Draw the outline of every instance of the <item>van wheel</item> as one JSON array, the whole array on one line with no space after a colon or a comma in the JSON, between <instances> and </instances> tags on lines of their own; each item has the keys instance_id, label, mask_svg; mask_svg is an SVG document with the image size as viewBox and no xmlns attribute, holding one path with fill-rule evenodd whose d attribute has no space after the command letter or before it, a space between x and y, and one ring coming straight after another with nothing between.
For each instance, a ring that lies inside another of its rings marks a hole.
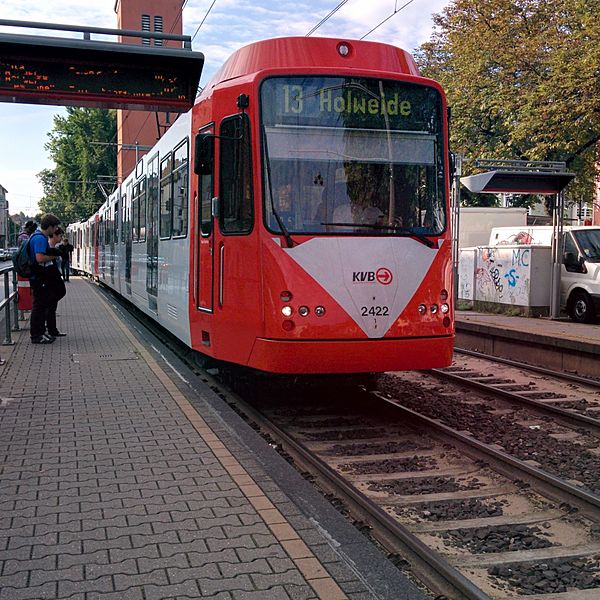
<instances>
[{"instance_id":1,"label":"van wheel","mask_svg":"<svg viewBox=\"0 0 600 600\"><path fill-rule=\"evenodd\" d=\"M592 323L595 318L593 303L589 294L584 291L578 291L573 294L570 300L569 309L569 315L572 320L579 323Z\"/></svg>"}]
</instances>

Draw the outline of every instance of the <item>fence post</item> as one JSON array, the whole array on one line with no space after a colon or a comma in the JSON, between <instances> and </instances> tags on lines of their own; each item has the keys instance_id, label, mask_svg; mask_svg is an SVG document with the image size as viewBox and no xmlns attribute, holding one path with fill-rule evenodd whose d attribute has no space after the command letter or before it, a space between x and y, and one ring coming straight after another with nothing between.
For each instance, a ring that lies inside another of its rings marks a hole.
<instances>
[{"instance_id":1,"label":"fence post","mask_svg":"<svg viewBox=\"0 0 600 600\"><path fill-rule=\"evenodd\" d=\"M20 331L19 321L18 300L18 293L14 299L13 306L14 314L13 312L14 320L14 325L12 329L14 331ZM17 287L17 279L16 272L13 268L12 274L13 272L13 292L17 292L18 288Z\"/></svg>"},{"instance_id":2,"label":"fence post","mask_svg":"<svg viewBox=\"0 0 600 600\"><path fill-rule=\"evenodd\" d=\"M14 343L11 338L11 319L10 306L7 302L5 309L5 337L3 345L13 345ZM4 272L4 286L5 298L8 299L10 295L9 286L9 272L8 270Z\"/></svg>"}]
</instances>

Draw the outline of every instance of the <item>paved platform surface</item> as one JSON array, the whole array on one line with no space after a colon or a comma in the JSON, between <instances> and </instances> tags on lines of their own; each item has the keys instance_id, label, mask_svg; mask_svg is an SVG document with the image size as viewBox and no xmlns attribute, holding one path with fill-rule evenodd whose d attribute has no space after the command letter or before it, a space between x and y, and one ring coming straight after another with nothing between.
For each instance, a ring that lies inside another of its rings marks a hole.
<instances>
[{"instance_id":1,"label":"paved platform surface","mask_svg":"<svg viewBox=\"0 0 600 600\"><path fill-rule=\"evenodd\" d=\"M0 368L0 600L22 598L101 599L210 598L219 600L324 599L419 599L426 598L378 551L211 390L201 376L193 373L146 334L138 332L93 284L74 278L67 285L68 295L59 305L58 327L69 335L49 345L30 345L28 330L16 335L17 345L1 350L8 363Z\"/></svg>"},{"instance_id":2,"label":"paved platform surface","mask_svg":"<svg viewBox=\"0 0 600 600\"><path fill-rule=\"evenodd\" d=\"M516 338L529 339L533 336L545 339L558 346L569 346L574 347L585 346L589 349L596 347L600 353L600 324L578 324L565 317L558 320L552 320L548 318L532 318L482 313L470 311L456 311L456 324L457 330L464 329L474 330L487 328L496 332L504 332Z\"/></svg>"}]
</instances>

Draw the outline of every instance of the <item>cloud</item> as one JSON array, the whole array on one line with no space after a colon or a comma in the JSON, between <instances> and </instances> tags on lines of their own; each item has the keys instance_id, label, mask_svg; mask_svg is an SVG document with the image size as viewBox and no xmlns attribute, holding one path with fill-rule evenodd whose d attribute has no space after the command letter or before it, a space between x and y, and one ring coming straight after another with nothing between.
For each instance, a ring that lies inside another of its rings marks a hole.
<instances>
[{"instance_id":1,"label":"cloud","mask_svg":"<svg viewBox=\"0 0 600 600\"><path fill-rule=\"evenodd\" d=\"M194 49L204 53L206 61L202 81L203 85L236 49L255 41L274 37L304 35L332 10L336 3L331 0L217 0L193 42ZM44 146L48 132L52 127L52 114L60 112L61 108L35 107L0 103L0 183L12 193L11 210L21 197L29 205L31 197L39 198L42 190L34 175L49 162ZM29 0L2 0L2 18L6 19L116 28L116 16L114 12L114 0ZM451 0L415 0L374 32L366 39L395 44L410 52L430 37L431 27L431 13L441 11ZM349 0L337 13L315 32L314 36L360 38L389 15L406 0ZM183 15L184 34L194 35L214 0L188 0ZM11 33L79 37L72 33L30 29L0 27L0 32ZM92 35L92 39L103 39L103 36ZM25 161L30 169L22 167ZM13 142L19 139L18 148Z\"/></svg>"}]
</instances>

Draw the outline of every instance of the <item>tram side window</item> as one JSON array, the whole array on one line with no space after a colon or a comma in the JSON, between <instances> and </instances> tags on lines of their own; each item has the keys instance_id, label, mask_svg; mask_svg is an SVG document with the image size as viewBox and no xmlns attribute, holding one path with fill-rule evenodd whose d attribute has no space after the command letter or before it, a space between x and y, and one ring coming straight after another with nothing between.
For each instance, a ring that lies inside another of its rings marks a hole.
<instances>
[{"instance_id":1,"label":"tram side window","mask_svg":"<svg viewBox=\"0 0 600 600\"><path fill-rule=\"evenodd\" d=\"M158 235L157 226L158 209L159 187L159 175L158 171L159 167L158 155L155 155L150 161L148 166L147 199L147 233L148 237L154 237Z\"/></svg>"},{"instance_id":2,"label":"tram side window","mask_svg":"<svg viewBox=\"0 0 600 600\"><path fill-rule=\"evenodd\" d=\"M253 212L251 170L251 153L249 123L246 115L238 115L223 121L221 128L220 173L220 227L222 232L235 234L251 232L253 223Z\"/></svg>"},{"instance_id":3,"label":"tram side window","mask_svg":"<svg viewBox=\"0 0 600 600\"><path fill-rule=\"evenodd\" d=\"M139 185L139 230L139 241L143 243L146 239L146 179L145 177L140 180Z\"/></svg>"},{"instance_id":4,"label":"tram side window","mask_svg":"<svg viewBox=\"0 0 600 600\"><path fill-rule=\"evenodd\" d=\"M118 198L113 206L113 241L116 245L119 241L118 234L118 227L119 211Z\"/></svg>"},{"instance_id":5,"label":"tram side window","mask_svg":"<svg viewBox=\"0 0 600 600\"><path fill-rule=\"evenodd\" d=\"M172 233L173 237L183 237L187 235L188 207L188 187L189 176L188 163L188 142L186 139L182 144L175 149L173 154L172 199L173 208L172 213Z\"/></svg>"},{"instance_id":6,"label":"tram side window","mask_svg":"<svg viewBox=\"0 0 600 600\"><path fill-rule=\"evenodd\" d=\"M132 242L139 242L139 185L140 184L136 183L133 188L132 207Z\"/></svg>"},{"instance_id":7,"label":"tram side window","mask_svg":"<svg viewBox=\"0 0 600 600\"><path fill-rule=\"evenodd\" d=\"M127 219L126 212L126 195L124 194L121 199L121 209L122 213L121 220L121 243L125 243L125 231Z\"/></svg>"},{"instance_id":8,"label":"tram side window","mask_svg":"<svg viewBox=\"0 0 600 600\"><path fill-rule=\"evenodd\" d=\"M214 137L211 137L209 143L208 141L199 148L197 144L197 151L205 154L202 158L206 166L199 175L200 220L201 226L201 233L208 236L212 230L212 200L214 193ZM205 129L200 135L206 134L211 135L214 133L212 127L209 129Z\"/></svg>"},{"instance_id":9,"label":"tram side window","mask_svg":"<svg viewBox=\"0 0 600 600\"><path fill-rule=\"evenodd\" d=\"M171 216L172 200L172 195L171 176L172 168L171 153L166 158L161 161L160 207L159 238L167 238L171 237L171 232L172 220Z\"/></svg>"}]
</instances>

